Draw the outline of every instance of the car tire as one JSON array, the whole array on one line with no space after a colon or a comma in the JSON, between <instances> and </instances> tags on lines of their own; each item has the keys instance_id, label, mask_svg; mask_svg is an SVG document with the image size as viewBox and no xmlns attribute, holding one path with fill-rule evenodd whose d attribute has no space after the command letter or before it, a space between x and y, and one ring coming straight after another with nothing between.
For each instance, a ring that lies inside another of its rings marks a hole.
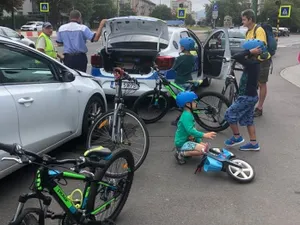
<instances>
[{"instance_id":1,"label":"car tire","mask_svg":"<svg viewBox=\"0 0 300 225\"><path fill-rule=\"evenodd\" d=\"M210 86L212 79L213 78L206 78L202 81L204 82L200 85L203 87L207 87Z\"/></svg>"},{"instance_id":2,"label":"car tire","mask_svg":"<svg viewBox=\"0 0 300 225\"><path fill-rule=\"evenodd\" d=\"M31 44L28 46L31 47L35 49L35 45Z\"/></svg>"},{"instance_id":3,"label":"car tire","mask_svg":"<svg viewBox=\"0 0 300 225\"><path fill-rule=\"evenodd\" d=\"M95 119L100 115L105 112L105 105L103 99L98 95L93 95L88 102L85 109L83 118L82 129L82 134L80 138L81 143L82 142L86 141L89 129L91 125L91 123L90 125L92 118L93 120ZM90 111L94 104L96 104L100 106L100 110L99 113L95 113L95 115L90 115L92 114L91 111Z\"/></svg>"}]
</instances>

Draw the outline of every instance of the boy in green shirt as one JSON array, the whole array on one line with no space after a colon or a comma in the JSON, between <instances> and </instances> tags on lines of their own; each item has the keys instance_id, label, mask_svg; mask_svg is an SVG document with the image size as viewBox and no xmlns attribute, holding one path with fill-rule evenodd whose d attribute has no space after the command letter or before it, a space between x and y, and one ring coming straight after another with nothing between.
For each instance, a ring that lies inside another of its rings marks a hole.
<instances>
[{"instance_id":1,"label":"boy in green shirt","mask_svg":"<svg viewBox=\"0 0 300 225\"><path fill-rule=\"evenodd\" d=\"M190 52L195 46L195 42L192 38L188 37L184 38L182 38L179 43L180 44L181 52L180 56L178 57L177 58L172 68L176 73L175 79L175 83L185 89L190 85L186 83L186 82L193 79L191 74L192 74L195 62L195 58L194 57ZM172 122L172 125L176 126L178 121L180 117L180 115L179 115L176 120Z\"/></svg>"},{"instance_id":2,"label":"boy in green shirt","mask_svg":"<svg viewBox=\"0 0 300 225\"><path fill-rule=\"evenodd\" d=\"M212 139L216 136L216 132L211 132L205 133L198 131L195 127L195 122L194 117L191 110L197 106L195 100L199 97L193 92L185 91L179 93L176 98L176 102L179 108L183 108L183 112L181 115L177 125L177 129L175 134L175 138L174 142L177 149L176 154L175 152L175 157L179 164L181 165L186 163L184 157L199 156L203 155L207 150L207 144L202 142L202 138Z\"/></svg>"}]
</instances>

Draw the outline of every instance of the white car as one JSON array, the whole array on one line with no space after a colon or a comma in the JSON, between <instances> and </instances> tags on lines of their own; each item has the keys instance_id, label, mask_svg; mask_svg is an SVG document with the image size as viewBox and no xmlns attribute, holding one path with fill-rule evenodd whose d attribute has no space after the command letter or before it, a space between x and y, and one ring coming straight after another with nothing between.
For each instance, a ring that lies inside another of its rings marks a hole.
<instances>
[{"instance_id":1,"label":"white car","mask_svg":"<svg viewBox=\"0 0 300 225\"><path fill-rule=\"evenodd\" d=\"M0 35L6 37L10 39L24 44L33 48L35 48L35 42L27 38L26 38L22 35L17 32L16 31L9 28L0 26Z\"/></svg>"},{"instance_id":2,"label":"white car","mask_svg":"<svg viewBox=\"0 0 300 225\"><path fill-rule=\"evenodd\" d=\"M211 78L218 79L224 78L229 71L231 63L223 61L219 56L225 57L229 59L231 56L228 32L226 29L219 29L212 32L203 44L194 32L186 28L176 27L168 27L164 21L155 18L147 17L131 16L129 17L121 17L109 19L106 24L102 38L102 47L99 52L91 57L91 63L92 65L91 74L100 80L104 90L107 95L115 95L114 80L112 73L112 68L118 66L124 68L132 76L138 79L140 83L140 88L135 92L130 95L134 96L138 96L147 91L152 90L155 86L155 73L151 66L154 59L160 70L165 71L171 69L174 63L175 58L179 56L180 50L179 42L182 37L190 37L194 39L196 44L194 53L195 61L194 71L192 75L194 79L204 79L204 87L210 84ZM175 80L175 72L168 72L166 77L171 81Z\"/></svg>"},{"instance_id":3,"label":"white car","mask_svg":"<svg viewBox=\"0 0 300 225\"><path fill-rule=\"evenodd\" d=\"M0 117L0 142L9 144L18 143L22 145L27 149L40 154L46 153L71 140L82 135L86 135L89 127L93 122L94 118L107 110L107 103L104 91L99 83L93 76L70 69L59 62L44 54L30 47L2 37L0 37L0 100L1 104ZM0 178L4 177L20 167L21 166L10 161L0 161ZM0 150L0 159L8 154Z\"/></svg>"},{"instance_id":4,"label":"white car","mask_svg":"<svg viewBox=\"0 0 300 225\"><path fill-rule=\"evenodd\" d=\"M40 21L30 21L28 22L24 25L20 27L21 31L40 31L42 30L42 26L44 22Z\"/></svg>"}]
</instances>

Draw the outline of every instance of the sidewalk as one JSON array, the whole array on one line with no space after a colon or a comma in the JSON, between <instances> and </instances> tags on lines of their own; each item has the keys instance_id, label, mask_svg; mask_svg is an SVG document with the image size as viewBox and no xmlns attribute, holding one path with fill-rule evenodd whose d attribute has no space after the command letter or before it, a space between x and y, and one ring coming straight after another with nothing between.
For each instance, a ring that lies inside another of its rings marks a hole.
<instances>
[{"instance_id":1,"label":"sidewalk","mask_svg":"<svg viewBox=\"0 0 300 225\"><path fill-rule=\"evenodd\" d=\"M300 88L300 64L294 66L288 67L284 69L280 72L281 77L282 77L291 83L295 85Z\"/></svg>"}]
</instances>

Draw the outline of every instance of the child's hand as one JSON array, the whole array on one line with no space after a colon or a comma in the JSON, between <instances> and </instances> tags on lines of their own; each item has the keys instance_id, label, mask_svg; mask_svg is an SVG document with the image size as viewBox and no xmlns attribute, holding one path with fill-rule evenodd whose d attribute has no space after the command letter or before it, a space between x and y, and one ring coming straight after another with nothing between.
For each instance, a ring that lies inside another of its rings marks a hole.
<instances>
[{"instance_id":1,"label":"child's hand","mask_svg":"<svg viewBox=\"0 0 300 225\"><path fill-rule=\"evenodd\" d=\"M216 137L216 133L214 132L207 132L209 133L205 133L203 137L209 139L214 139Z\"/></svg>"},{"instance_id":2,"label":"child's hand","mask_svg":"<svg viewBox=\"0 0 300 225\"><path fill-rule=\"evenodd\" d=\"M194 141L195 140L193 136L190 136L188 137L189 141Z\"/></svg>"}]
</instances>

